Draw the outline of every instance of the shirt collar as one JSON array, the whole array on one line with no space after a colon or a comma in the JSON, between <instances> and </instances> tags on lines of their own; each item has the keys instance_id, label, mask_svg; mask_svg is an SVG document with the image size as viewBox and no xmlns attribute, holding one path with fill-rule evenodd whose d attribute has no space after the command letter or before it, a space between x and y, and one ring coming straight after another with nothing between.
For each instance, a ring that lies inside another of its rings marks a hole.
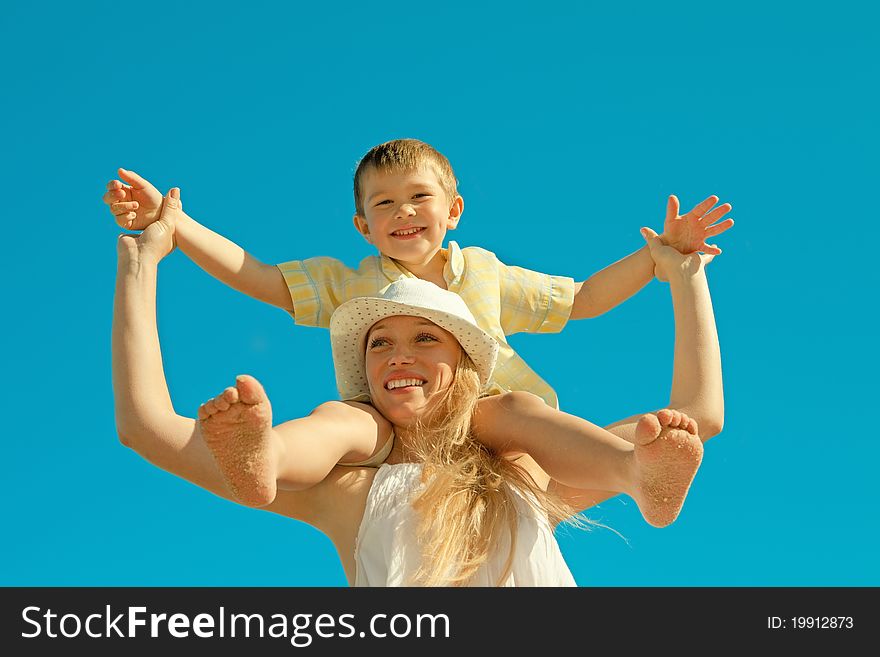
<instances>
[{"instance_id":1,"label":"shirt collar","mask_svg":"<svg viewBox=\"0 0 880 657\"><path fill-rule=\"evenodd\" d=\"M448 284L457 284L461 278L464 268L464 258L460 248L455 241L449 241L447 252L447 261L444 270L444 277Z\"/></svg>"},{"instance_id":2,"label":"shirt collar","mask_svg":"<svg viewBox=\"0 0 880 657\"><path fill-rule=\"evenodd\" d=\"M454 284L458 283L464 269L464 258L460 248L455 241L449 241L448 248L444 250L446 258L446 263L443 271L443 275L448 284ZM386 278L390 281L398 280L401 276L414 277L412 273L392 259L381 253L381 269Z\"/></svg>"},{"instance_id":3,"label":"shirt collar","mask_svg":"<svg viewBox=\"0 0 880 657\"><path fill-rule=\"evenodd\" d=\"M380 254L380 260L382 272L387 279L392 282L397 280L403 276L410 277L414 275L394 260L384 254Z\"/></svg>"}]
</instances>

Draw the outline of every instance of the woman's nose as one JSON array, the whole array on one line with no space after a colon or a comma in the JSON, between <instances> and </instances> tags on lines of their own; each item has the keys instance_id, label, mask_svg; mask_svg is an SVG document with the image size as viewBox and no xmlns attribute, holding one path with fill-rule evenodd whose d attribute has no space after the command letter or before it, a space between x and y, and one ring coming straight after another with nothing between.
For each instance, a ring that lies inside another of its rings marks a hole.
<instances>
[{"instance_id":1,"label":"woman's nose","mask_svg":"<svg viewBox=\"0 0 880 657\"><path fill-rule=\"evenodd\" d=\"M398 366L404 364L411 364L415 360L410 350L398 348L389 356L389 365L394 366Z\"/></svg>"}]
</instances>

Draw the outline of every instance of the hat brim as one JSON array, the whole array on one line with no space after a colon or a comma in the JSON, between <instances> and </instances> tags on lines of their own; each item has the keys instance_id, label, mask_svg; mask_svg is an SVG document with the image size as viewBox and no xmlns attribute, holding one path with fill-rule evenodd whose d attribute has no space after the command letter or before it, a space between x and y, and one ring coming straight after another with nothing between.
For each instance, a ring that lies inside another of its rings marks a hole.
<instances>
[{"instance_id":1,"label":"hat brim","mask_svg":"<svg viewBox=\"0 0 880 657\"><path fill-rule=\"evenodd\" d=\"M488 383L497 360L498 344L494 338L471 322L441 310L374 297L359 297L341 304L331 317L330 328L332 353L338 390L342 399L353 399L370 394L365 365L365 338L371 327L381 319L394 316L415 316L429 320L453 335L474 363L483 386Z\"/></svg>"}]
</instances>

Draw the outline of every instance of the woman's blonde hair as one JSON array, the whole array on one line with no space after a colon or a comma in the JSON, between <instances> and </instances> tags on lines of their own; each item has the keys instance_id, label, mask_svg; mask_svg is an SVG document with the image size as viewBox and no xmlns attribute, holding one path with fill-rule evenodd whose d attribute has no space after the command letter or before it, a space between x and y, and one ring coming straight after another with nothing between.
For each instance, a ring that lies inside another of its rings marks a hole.
<instances>
[{"instance_id":1,"label":"woman's blonde hair","mask_svg":"<svg viewBox=\"0 0 880 657\"><path fill-rule=\"evenodd\" d=\"M411 502L419 517L417 535L423 556L420 569L413 576L412 584L431 586L464 586L500 543L504 532L508 530L510 550L498 585L509 575L515 551L518 519L517 508L524 501L546 515L551 528L560 522L583 525L583 520L558 497L541 489L522 467L491 452L473 437L471 429L474 410L480 393L479 376L470 358L463 351L452 385L431 401L432 407L424 419L419 421L408 434L407 448L415 461L424 463L422 492Z\"/></svg>"}]
</instances>

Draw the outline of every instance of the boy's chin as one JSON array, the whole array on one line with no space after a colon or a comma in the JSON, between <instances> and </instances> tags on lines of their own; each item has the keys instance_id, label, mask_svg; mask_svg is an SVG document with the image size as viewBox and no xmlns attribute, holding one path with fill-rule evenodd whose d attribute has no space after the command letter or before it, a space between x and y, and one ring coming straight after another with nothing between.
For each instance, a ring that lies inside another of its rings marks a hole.
<instances>
[{"instance_id":1,"label":"boy's chin","mask_svg":"<svg viewBox=\"0 0 880 657\"><path fill-rule=\"evenodd\" d=\"M404 264L424 265L434 257L442 245L428 244L424 242L420 244L390 245L386 246L384 250L380 248L378 250L385 255Z\"/></svg>"}]
</instances>

